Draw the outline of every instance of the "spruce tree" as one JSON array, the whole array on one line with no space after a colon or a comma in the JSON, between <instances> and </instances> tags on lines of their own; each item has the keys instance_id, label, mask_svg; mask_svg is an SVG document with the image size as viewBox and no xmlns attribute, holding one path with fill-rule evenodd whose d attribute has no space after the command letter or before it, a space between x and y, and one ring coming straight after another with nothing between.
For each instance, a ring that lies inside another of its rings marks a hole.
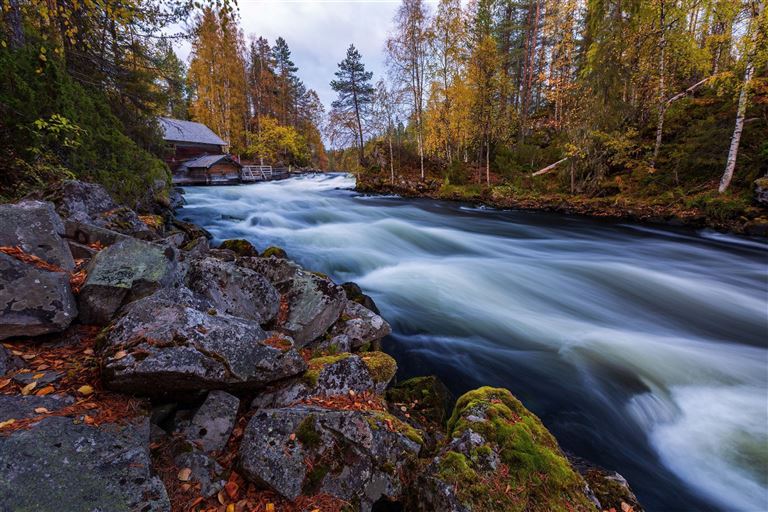
<instances>
[{"instance_id":1,"label":"spruce tree","mask_svg":"<svg viewBox=\"0 0 768 512\"><path fill-rule=\"evenodd\" d=\"M347 51L346 58L338 64L338 69L335 73L336 79L330 83L332 89L340 95L332 104L333 109L341 113L354 116L360 163L364 161L362 118L374 99L374 88L371 84L373 73L366 71L360 54L354 46L350 45Z\"/></svg>"}]
</instances>

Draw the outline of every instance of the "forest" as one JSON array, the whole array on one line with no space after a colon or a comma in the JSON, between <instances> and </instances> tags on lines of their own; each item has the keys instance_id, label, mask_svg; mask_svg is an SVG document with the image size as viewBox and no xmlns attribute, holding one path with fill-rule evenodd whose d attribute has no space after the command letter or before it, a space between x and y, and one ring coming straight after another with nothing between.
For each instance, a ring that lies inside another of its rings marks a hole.
<instances>
[{"instance_id":1,"label":"forest","mask_svg":"<svg viewBox=\"0 0 768 512\"><path fill-rule=\"evenodd\" d=\"M339 95L327 112L316 92L303 84L285 38L272 41L242 31L236 3L193 4L177 0L131 0L116 7L107 2L11 0L3 6L0 91L0 143L3 196L16 196L56 176L74 174L104 182L115 194L128 196L168 177L159 160L163 149L155 119L159 114L202 122L230 143L230 152L244 159L264 163L356 172L365 178L391 183L430 180L449 196L537 197L625 197L706 210L709 214L726 218L741 215L751 202L755 181L768 172L768 23L763 2L752 0L569 0L564 2L547 0L441 0L437 3L403 0L390 24L385 46L386 76L374 77L353 41L332 77L333 62L328 62L330 86ZM185 39L192 47L188 62L182 61L173 50Z\"/></svg>"}]
</instances>

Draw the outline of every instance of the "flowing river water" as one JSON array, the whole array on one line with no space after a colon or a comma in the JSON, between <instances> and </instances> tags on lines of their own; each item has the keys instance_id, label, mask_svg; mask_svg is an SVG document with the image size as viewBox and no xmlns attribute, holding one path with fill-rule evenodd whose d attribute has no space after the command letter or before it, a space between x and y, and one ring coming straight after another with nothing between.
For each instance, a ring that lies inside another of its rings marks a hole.
<instances>
[{"instance_id":1,"label":"flowing river water","mask_svg":"<svg viewBox=\"0 0 768 512\"><path fill-rule=\"evenodd\" d=\"M355 281L372 296L395 332L385 342L385 349L399 360L399 378L432 373L442 378L456 395L481 385L507 387L544 421L566 450L625 475L649 511L737 510L768 511L768 244L712 233L701 234L542 213L492 210L439 201L360 196L353 191L354 179L340 173L244 186L186 188L187 204L179 215L209 229L217 240L246 237L261 249L278 244L303 266L329 274L338 282Z\"/></svg>"}]
</instances>

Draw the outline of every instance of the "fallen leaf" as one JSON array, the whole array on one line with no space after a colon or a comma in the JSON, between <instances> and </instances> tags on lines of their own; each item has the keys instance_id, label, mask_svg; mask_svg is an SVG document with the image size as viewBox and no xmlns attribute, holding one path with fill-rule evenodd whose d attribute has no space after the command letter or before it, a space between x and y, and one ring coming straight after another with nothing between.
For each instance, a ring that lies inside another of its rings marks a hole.
<instances>
[{"instance_id":1,"label":"fallen leaf","mask_svg":"<svg viewBox=\"0 0 768 512\"><path fill-rule=\"evenodd\" d=\"M16 420L14 419L10 419L2 422L0 422L0 428L3 428L12 424L15 423Z\"/></svg>"},{"instance_id":2,"label":"fallen leaf","mask_svg":"<svg viewBox=\"0 0 768 512\"><path fill-rule=\"evenodd\" d=\"M47 409L48 408L43 407L39 407L34 409L34 412L38 414L47 414L51 412Z\"/></svg>"},{"instance_id":3,"label":"fallen leaf","mask_svg":"<svg viewBox=\"0 0 768 512\"><path fill-rule=\"evenodd\" d=\"M220 504L222 505L226 505L227 503L227 498L224 488L217 493L217 498Z\"/></svg>"},{"instance_id":4,"label":"fallen leaf","mask_svg":"<svg viewBox=\"0 0 768 512\"><path fill-rule=\"evenodd\" d=\"M82 395L89 395L93 393L93 388L89 385L84 385L77 389L77 391Z\"/></svg>"},{"instance_id":5,"label":"fallen leaf","mask_svg":"<svg viewBox=\"0 0 768 512\"><path fill-rule=\"evenodd\" d=\"M128 353L124 350L121 350L117 352L112 356L112 359L117 360L124 358L127 354Z\"/></svg>"},{"instance_id":6,"label":"fallen leaf","mask_svg":"<svg viewBox=\"0 0 768 512\"><path fill-rule=\"evenodd\" d=\"M228 506L227 504L226 512L235 512L235 504L229 504Z\"/></svg>"},{"instance_id":7,"label":"fallen leaf","mask_svg":"<svg viewBox=\"0 0 768 512\"><path fill-rule=\"evenodd\" d=\"M34 381L30 383L23 387L21 391L22 395L29 395L34 388L36 387L37 383L38 382Z\"/></svg>"},{"instance_id":8,"label":"fallen leaf","mask_svg":"<svg viewBox=\"0 0 768 512\"><path fill-rule=\"evenodd\" d=\"M44 396L49 394L55 391L54 387L49 385L41 389L36 392L35 393L36 396Z\"/></svg>"},{"instance_id":9,"label":"fallen leaf","mask_svg":"<svg viewBox=\"0 0 768 512\"><path fill-rule=\"evenodd\" d=\"M12 353L13 355L18 356L22 356L23 354L23 352L17 350L13 350Z\"/></svg>"},{"instance_id":10,"label":"fallen leaf","mask_svg":"<svg viewBox=\"0 0 768 512\"><path fill-rule=\"evenodd\" d=\"M25 354L20 356L26 360L30 360L35 358L36 356L33 354Z\"/></svg>"},{"instance_id":11,"label":"fallen leaf","mask_svg":"<svg viewBox=\"0 0 768 512\"><path fill-rule=\"evenodd\" d=\"M237 499L237 495L239 487L237 483L229 481L226 485L225 483L224 489L229 497L230 499L235 500Z\"/></svg>"},{"instance_id":12,"label":"fallen leaf","mask_svg":"<svg viewBox=\"0 0 768 512\"><path fill-rule=\"evenodd\" d=\"M622 512L634 512L634 508L630 505L627 503L622 501L621 504L621 506Z\"/></svg>"},{"instance_id":13,"label":"fallen leaf","mask_svg":"<svg viewBox=\"0 0 768 512\"><path fill-rule=\"evenodd\" d=\"M83 352L83 354L88 355L92 355L94 354L94 350L89 348L90 349L85 349Z\"/></svg>"},{"instance_id":14,"label":"fallen leaf","mask_svg":"<svg viewBox=\"0 0 768 512\"><path fill-rule=\"evenodd\" d=\"M87 415L85 415L83 419L85 424L90 425L95 423L95 419L91 416Z\"/></svg>"},{"instance_id":15,"label":"fallen leaf","mask_svg":"<svg viewBox=\"0 0 768 512\"><path fill-rule=\"evenodd\" d=\"M9 384L10 384L11 380L12 379L0 379L0 390Z\"/></svg>"},{"instance_id":16,"label":"fallen leaf","mask_svg":"<svg viewBox=\"0 0 768 512\"><path fill-rule=\"evenodd\" d=\"M41 364L36 367L36 369L39 371L47 370L49 367L49 365L47 364Z\"/></svg>"},{"instance_id":17,"label":"fallen leaf","mask_svg":"<svg viewBox=\"0 0 768 512\"><path fill-rule=\"evenodd\" d=\"M37 380L45 376L45 374L43 373L38 373L34 375L33 375L32 379Z\"/></svg>"},{"instance_id":18,"label":"fallen leaf","mask_svg":"<svg viewBox=\"0 0 768 512\"><path fill-rule=\"evenodd\" d=\"M192 470L191 468L182 468L178 473L178 479L185 482L190 480L191 476Z\"/></svg>"},{"instance_id":19,"label":"fallen leaf","mask_svg":"<svg viewBox=\"0 0 768 512\"><path fill-rule=\"evenodd\" d=\"M289 437L290 442L291 441L295 441L296 437L296 434L295 433L291 433Z\"/></svg>"},{"instance_id":20,"label":"fallen leaf","mask_svg":"<svg viewBox=\"0 0 768 512\"><path fill-rule=\"evenodd\" d=\"M275 512L275 505L272 503L267 503L266 506L266 512Z\"/></svg>"}]
</instances>

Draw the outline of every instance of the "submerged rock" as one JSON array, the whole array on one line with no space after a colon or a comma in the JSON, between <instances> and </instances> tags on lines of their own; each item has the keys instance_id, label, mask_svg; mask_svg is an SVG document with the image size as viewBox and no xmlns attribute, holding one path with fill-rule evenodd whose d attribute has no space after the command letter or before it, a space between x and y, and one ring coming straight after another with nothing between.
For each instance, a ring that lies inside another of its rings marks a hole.
<instances>
[{"instance_id":1,"label":"submerged rock","mask_svg":"<svg viewBox=\"0 0 768 512\"><path fill-rule=\"evenodd\" d=\"M38 201L23 201L16 204L0 204L0 246L20 247L24 252L38 257L50 264L55 265L66 271L72 271L74 267L74 262L67 244L62 238L65 232L64 224L51 203Z\"/></svg>"},{"instance_id":2,"label":"submerged rock","mask_svg":"<svg viewBox=\"0 0 768 512\"><path fill-rule=\"evenodd\" d=\"M300 495L327 494L359 505L359 510L368 512L378 500L399 500L403 491L401 477L417 456L421 446L421 439L418 432L386 413L377 411L341 411L301 405L288 408L258 410L250 421L244 434L240 454L243 472L248 479L267 486L291 501Z\"/></svg>"},{"instance_id":3,"label":"submerged rock","mask_svg":"<svg viewBox=\"0 0 768 512\"><path fill-rule=\"evenodd\" d=\"M204 311L194 308L200 304L187 304L168 294L160 293L132 303L115 323L107 338L103 376L106 385L115 390L151 395L180 394L211 389L251 389L263 387L272 382L302 373L306 368L306 363L292 346L279 349L263 343L267 336L258 323L235 317L217 314L215 310Z\"/></svg>"},{"instance_id":4,"label":"submerged rock","mask_svg":"<svg viewBox=\"0 0 768 512\"><path fill-rule=\"evenodd\" d=\"M261 324L271 321L278 313L280 297L277 291L267 279L255 271L209 257L195 260L190 263L185 280L190 289L209 299L214 307L219 311L223 313L256 321Z\"/></svg>"},{"instance_id":5,"label":"submerged rock","mask_svg":"<svg viewBox=\"0 0 768 512\"><path fill-rule=\"evenodd\" d=\"M505 389L484 387L468 393L459 398L448 424L449 443L443 447L421 476L415 488L414 510L484 511L500 511L509 512L533 510L562 511L595 511L597 506L587 497L588 487L562 453L556 441L539 420Z\"/></svg>"},{"instance_id":6,"label":"submerged rock","mask_svg":"<svg viewBox=\"0 0 768 512\"><path fill-rule=\"evenodd\" d=\"M75 299L71 291L68 274L63 272L54 272L37 268L4 253L0 253L0 339L18 336L31 336L64 331L77 316L77 309Z\"/></svg>"},{"instance_id":7,"label":"submerged rock","mask_svg":"<svg viewBox=\"0 0 768 512\"><path fill-rule=\"evenodd\" d=\"M79 296L80 315L83 323L102 325L109 323L119 308L123 305L151 294L174 279L175 262L173 249L131 238L127 238L99 252L90 263L87 270L87 278L82 287Z\"/></svg>"},{"instance_id":8,"label":"submerged rock","mask_svg":"<svg viewBox=\"0 0 768 512\"><path fill-rule=\"evenodd\" d=\"M0 502L3 511L70 512L95 511L128 512L140 510L146 512L170 512L170 504L164 487L159 479L151 474L149 452L149 421L145 418L126 425L107 424L97 427L74 423L70 417L48 417L27 430L19 430L0 440Z\"/></svg>"}]
</instances>

